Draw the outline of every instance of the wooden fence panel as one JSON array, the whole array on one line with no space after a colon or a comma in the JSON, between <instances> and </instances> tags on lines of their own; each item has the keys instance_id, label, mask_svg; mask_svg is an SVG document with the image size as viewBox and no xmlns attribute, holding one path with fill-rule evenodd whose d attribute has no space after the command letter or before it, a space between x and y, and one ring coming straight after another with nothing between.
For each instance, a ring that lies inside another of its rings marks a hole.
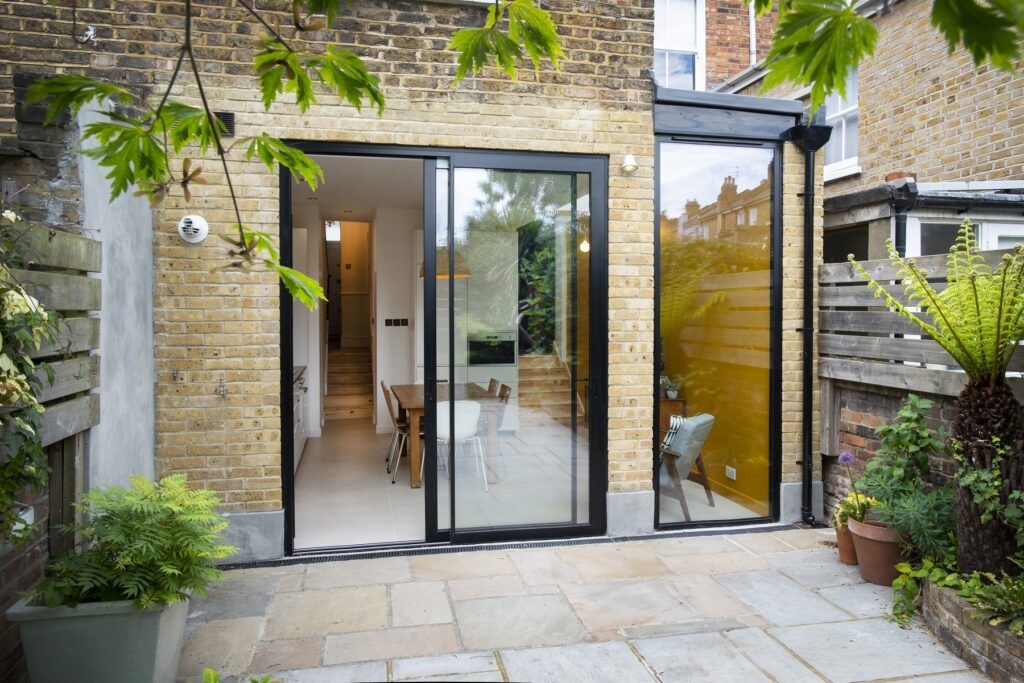
<instances>
[{"instance_id":1,"label":"wooden fence panel","mask_svg":"<svg viewBox=\"0 0 1024 683\"><path fill-rule=\"evenodd\" d=\"M966 383L966 377L948 353L913 324L888 309L883 298L875 298L850 263L825 264L821 269L819 281L819 375L825 380L840 380L917 392L951 396L958 394ZM886 290L902 302L907 302L895 263L889 259L863 262L864 268L883 284ZM927 271L929 279L940 292L946 287L947 265L946 254L915 259ZM1018 352L1010 364L1008 379L1015 393L1024 396L1024 356ZM983 252L986 262L995 267L1009 250Z\"/></svg>"}]
</instances>

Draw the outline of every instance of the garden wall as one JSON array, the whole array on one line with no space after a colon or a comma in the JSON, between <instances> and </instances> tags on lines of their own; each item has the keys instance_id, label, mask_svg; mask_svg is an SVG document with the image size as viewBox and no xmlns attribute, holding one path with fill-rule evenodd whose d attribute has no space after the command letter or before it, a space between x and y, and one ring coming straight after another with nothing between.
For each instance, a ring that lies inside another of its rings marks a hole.
<instances>
[{"instance_id":1,"label":"garden wall","mask_svg":"<svg viewBox=\"0 0 1024 683\"><path fill-rule=\"evenodd\" d=\"M1014 635L1003 626L992 626L971 616L973 608L952 590L937 587L926 581L922 593L922 611L925 621L932 630L954 654L999 683L1008 683L1024 680L1024 639Z\"/></svg>"}]
</instances>

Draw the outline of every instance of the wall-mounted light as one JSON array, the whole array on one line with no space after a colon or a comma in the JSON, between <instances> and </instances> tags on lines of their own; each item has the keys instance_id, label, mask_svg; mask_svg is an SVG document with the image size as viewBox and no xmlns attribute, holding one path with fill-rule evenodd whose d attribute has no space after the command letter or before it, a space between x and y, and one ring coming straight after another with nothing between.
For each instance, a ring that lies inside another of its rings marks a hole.
<instances>
[{"instance_id":1,"label":"wall-mounted light","mask_svg":"<svg viewBox=\"0 0 1024 683\"><path fill-rule=\"evenodd\" d=\"M634 174L638 169L638 164L634 155L632 154L626 154L623 158L621 169L625 174Z\"/></svg>"},{"instance_id":2,"label":"wall-mounted light","mask_svg":"<svg viewBox=\"0 0 1024 683\"><path fill-rule=\"evenodd\" d=\"M587 240L585 236L579 245L579 250L583 253L588 253L590 250L590 244L588 240Z\"/></svg>"}]
</instances>

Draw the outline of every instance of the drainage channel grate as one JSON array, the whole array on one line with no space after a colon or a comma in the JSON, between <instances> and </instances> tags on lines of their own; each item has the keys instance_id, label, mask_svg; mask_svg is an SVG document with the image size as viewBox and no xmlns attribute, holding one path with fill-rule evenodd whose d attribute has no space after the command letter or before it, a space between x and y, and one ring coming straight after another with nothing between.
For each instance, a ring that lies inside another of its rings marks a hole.
<instances>
[{"instance_id":1,"label":"drainage channel grate","mask_svg":"<svg viewBox=\"0 0 1024 683\"><path fill-rule=\"evenodd\" d=\"M331 548L307 550L292 556L279 559L223 564L218 567L225 570L275 567L355 560L472 552L604 544L611 543L644 541L671 538L681 538L747 534L769 531L781 531L807 527L791 524L764 524L738 527L717 527L688 531L657 532L646 535L619 537L597 536L589 537L456 545L446 544L418 544L400 547L393 547L375 549Z\"/></svg>"}]
</instances>

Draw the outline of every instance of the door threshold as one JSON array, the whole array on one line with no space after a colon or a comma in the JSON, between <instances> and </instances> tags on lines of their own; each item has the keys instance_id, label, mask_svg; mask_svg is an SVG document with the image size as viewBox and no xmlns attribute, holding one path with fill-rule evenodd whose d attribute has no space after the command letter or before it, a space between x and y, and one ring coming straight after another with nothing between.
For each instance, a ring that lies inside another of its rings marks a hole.
<instances>
[{"instance_id":1,"label":"door threshold","mask_svg":"<svg viewBox=\"0 0 1024 683\"><path fill-rule=\"evenodd\" d=\"M279 559L223 564L218 567L225 570L273 567L367 559L377 559L455 553L572 546L656 540L661 539L746 534L751 533L798 529L799 525L777 522L659 531L642 535L615 537L605 536L569 537L543 540L487 542L463 544L439 543L425 543L391 544L384 546L374 546L319 548L297 551L293 555Z\"/></svg>"}]
</instances>

